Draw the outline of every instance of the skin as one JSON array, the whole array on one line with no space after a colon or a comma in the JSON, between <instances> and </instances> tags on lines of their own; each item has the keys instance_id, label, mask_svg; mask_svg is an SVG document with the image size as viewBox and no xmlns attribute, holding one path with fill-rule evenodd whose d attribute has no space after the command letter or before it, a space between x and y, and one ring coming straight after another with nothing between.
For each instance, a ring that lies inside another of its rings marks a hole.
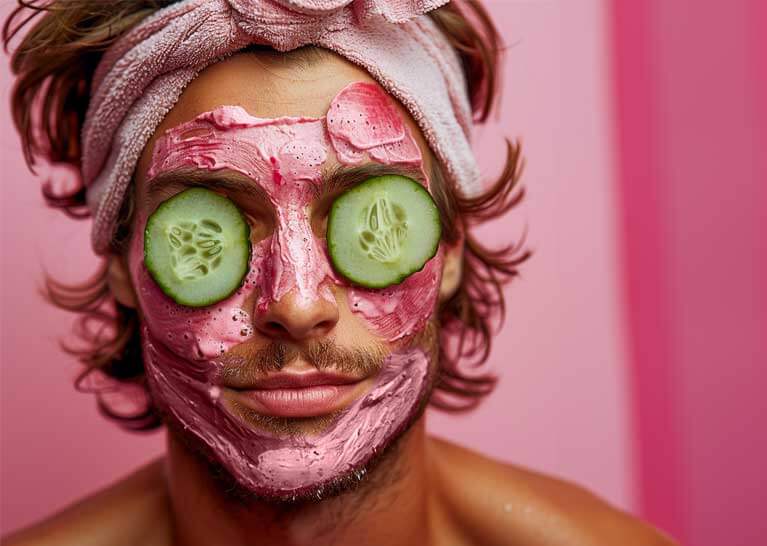
<instances>
[{"instance_id":1,"label":"skin","mask_svg":"<svg viewBox=\"0 0 767 546\"><path fill-rule=\"evenodd\" d=\"M5 538L6 545L174 545L178 546L215 545L385 545L398 544L480 545L536 544L557 545L670 545L674 542L643 523L614 508L578 486L522 468L493 461L477 453L426 435L423 416L397 441L367 479L354 488L320 502L310 502L289 506L259 501L237 502L226 496L202 459L189 449L181 436L170 427L167 437L167 453L117 483L85 499L37 525ZM185 91L147 146L137 168L138 215L157 204L146 201L146 176L155 140L166 130L222 105L240 105L256 117L304 116L322 117L336 93L352 81L374 81L364 72L335 55L326 55L307 63L294 63L259 54L237 55L205 70ZM373 341L372 332L342 304L330 312L327 300L316 301L312 310L295 298L285 297L272 306L270 318L277 317L296 344L332 334L345 346ZM114 256L110 264L110 285L117 300L136 307L136 294L126 259ZM460 245L445 251L438 299L445 300L456 290L460 277ZM432 159L422 135L405 111L399 108L422 151L427 173ZM320 422L304 424L306 433L322 426ZM345 288L337 286L333 294L343 300ZM261 330L262 341L269 335Z\"/></svg>"},{"instance_id":2,"label":"skin","mask_svg":"<svg viewBox=\"0 0 767 546\"><path fill-rule=\"evenodd\" d=\"M367 290L352 285L335 272L326 255L324 234L327 205L341 188L371 176L359 168L398 168L404 161L420 178L421 150L406 132L401 112L377 84L354 81L333 98L328 113L328 126L340 125L339 139L347 134L374 158L379 147L385 164L361 165L364 153L354 154L351 168L337 164L337 154L330 154L323 119L305 117L255 118L238 106L223 106L168 130L155 143L152 162L144 180L147 208L139 210L128 260L144 323L145 369L154 399L172 422L250 492L284 499L325 497L342 481L363 475L368 460L380 452L405 428L426 398L433 342L423 347L418 343L435 307L444 252L440 252L401 283L385 289ZM196 175L199 182L222 191L214 182L225 181L227 194L243 210L251 227L252 257L247 279L235 293L211 307L189 309L164 296L143 265L143 213L187 185ZM233 390L232 380L242 385L249 377L264 375L263 368L274 370L276 362L286 370L315 367L345 371L360 381L333 407L298 414L317 433L290 438L273 434L274 429L294 428L298 419L264 419L262 402L255 403ZM270 342L279 340L299 352L298 361L288 357L281 365L273 352L263 353ZM335 407L346 411L333 420ZM344 334L357 329L353 340ZM328 343L333 343L339 351L330 352Z\"/></svg>"}]
</instances>

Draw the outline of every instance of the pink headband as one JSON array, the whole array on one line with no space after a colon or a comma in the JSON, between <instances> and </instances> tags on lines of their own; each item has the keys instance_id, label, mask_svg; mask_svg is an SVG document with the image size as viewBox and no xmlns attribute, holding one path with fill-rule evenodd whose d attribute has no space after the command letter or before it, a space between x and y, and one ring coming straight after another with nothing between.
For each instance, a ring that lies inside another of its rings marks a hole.
<instances>
[{"instance_id":1,"label":"pink headband","mask_svg":"<svg viewBox=\"0 0 767 546\"><path fill-rule=\"evenodd\" d=\"M282 52L313 44L333 51L363 67L412 114L450 179L468 196L479 189L479 172L469 143L472 115L459 58L432 20L423 14L450 0L185 0L157 11L118 40L104 55L93 77L93 92L82 131L82 168L89 206L94 216L92 243L96 253L107 253L122 202L143 148L167 113L171 110L185 87L207 66L251 44L266 44Z\"/></svg>"}]
</instances>

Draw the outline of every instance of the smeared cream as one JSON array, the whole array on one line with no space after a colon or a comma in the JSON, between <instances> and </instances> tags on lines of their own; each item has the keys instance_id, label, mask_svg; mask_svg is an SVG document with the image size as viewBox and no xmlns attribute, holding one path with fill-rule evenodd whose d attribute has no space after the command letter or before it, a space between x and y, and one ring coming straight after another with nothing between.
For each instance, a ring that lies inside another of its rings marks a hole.
<instances>
[{"instance_id":1,"label":"smeared cream","mask_svg":"<svg viewBox=\"0 0 767 546\"><path fill-rule=\"evenodd\" d=\"M263 494L295 494L318 487L338 477L360 469L398 433L417 409L426 389L429 364L426 354L420 348L393 353L387 358L370 391L347 408L335 422L318 436L282 437L246 426L239 418L232 415L211 397L207 380L208 370L204 363L191 363L179 358L162 345L148 341L144 347L148 375L153 391L166 409L172 413L179 423L208 446L219 460L240 483L255 492Z\"/></svg>"},{"instance_id":2,"label":"smeared cream","mask_svg":"<svg viewBox=\"0 0 767 546\"><path fill-rule=\"evenodd\" d=\"M224 106L171 129L157 143L147 177L151 179L160 172L188 167L211 170L230 169L249 177L266 192L274 207L277 225L267 251L258 267L261 273L258 279L259 297L257 309L264 313L270 301L278 301L294 288L305 303L319 298L332 299L328 286L322 284L331 274L322 244L312 232L308 210L315 186L321 183L321 168L327 157L327 140L322 122L318 119L294 118L261 119L253 117L239 106Z\"/></svg>"},{"instance_id":3,"label":"smeared cream","mask_svg":"<svg viewBox=\"0 0 767 546\"><path fill-rule=\"evenodd\" d=\"M239 482L255 491L295 492L317 486L360 467L393 438L416 410L427 384L429 357L420 349L401 349L389 355L371 391L351 405L319 435L288 439L248 426L220 404L219 356L253 336L253 320L244 304L255 296L252 312L259 315L290 292L306 305L321 298L336 304L331 285L346 291L349 307L373 334L387 341L405 340L422 330L435 308L443 259L442 250L419 271L398 285L381 290L368 290L351 286L332 270L324 242L311 229L310 204L322 179L322 169L331 150L342 164L357 164L366 158L383 164L406 164L424 171L420 149L390 98L377 85L358 82L345 87L333 100L326 118L256 118L237 106L223 106L167 131L156 143L146 183L163 172L190 167L205 170L231 169L248 177L267 195L275 214L274 232L253 246L249 273L242 286L231 297L207 308L186 308L170 300L154 282L143 264L143 229L136 230L130 253L131 273L137 287L144 318L143 337L147 376L155 397L184 427L205 443ZM136 219L142 228L147 218Z\"/></svg>"},{"instance_id":4,"label":"smeared cream","mask_svg":"<svg viewBox=\"0 0 767 546\"><path fill-rule=\"evenodd\" d=\"M367 154L371 160L386 164L403 164L421 167L422 156L416 143L391 99L376 84L359 82L350 85L341 90L332 101L326 117L328 132L339 162L346 164L360 164Z\"/></svg>"},{"instance_id":5,"label":"smeared cream","mask_svg":"<svg viewBox=\"0 0 767 546\"><path fill-rule=\"evenodd\" d=\"M421 271L412 275L400 284L388 288L372 290L354 286L349 288L347 295L352 311L365 318L372 330L382 337L390 341L395 341L422 330L433 310L440 282L443 251L440 246L437 256L427 262Z\"/></svg>"}]
</instances>

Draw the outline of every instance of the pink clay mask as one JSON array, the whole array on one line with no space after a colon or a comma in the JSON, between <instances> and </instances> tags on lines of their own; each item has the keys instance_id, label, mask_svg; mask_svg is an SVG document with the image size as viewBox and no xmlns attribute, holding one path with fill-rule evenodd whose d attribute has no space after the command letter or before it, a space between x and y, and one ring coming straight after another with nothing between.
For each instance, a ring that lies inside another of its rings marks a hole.
<instances>
[{"instance_id":1,"label":"pink clay mask","mask_svg":"<svg viewBox=\"0 0 767 546\"><path fill-rule=\"evenodd\" d=\"M144 316L143 337L147 376L154 396L179 424L197 437L240 484L259 494L288 495L313 490L332 480L358 470L397 435L417 411L428 387L429 357L421 348L397 349L387 357L370 390L344 410L320 434L286 437L250 426L229 411L221 401L221 355L255 335L249 311L259 315L290 292L296 294L299 305L322 299L336 305L334 290L344 290L352 313L376 338L401 345L423 329L435 308L443 259L442 250L419 271L397 285L375 291L350 285L330 265L324 240L311 229L309 210L331 151L344 166L371 162L424 169L420 150L392 101L375 83L352 83L335 95L325 118L255 118L237 106L222 106L167 131L156 143L147 178L149 184L160 174L181 169L232 170L246 176L265 193L275 212L274 231L253 246L249 273L242 285L231 297L205 308L183 307L166 296L154 282L143 263L143 234L137 229L131 248L131 271ZM245 303L256 298L251 310ZM147 218L138 218L142 228Z\"/></svg>"}]
</instances>

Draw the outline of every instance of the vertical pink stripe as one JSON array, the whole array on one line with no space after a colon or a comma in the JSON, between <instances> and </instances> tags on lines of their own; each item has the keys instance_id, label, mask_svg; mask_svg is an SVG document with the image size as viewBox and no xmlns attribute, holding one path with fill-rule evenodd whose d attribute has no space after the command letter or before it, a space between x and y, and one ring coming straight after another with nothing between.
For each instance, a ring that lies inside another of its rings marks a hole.
<instances>
[{"instance_id":1,"label":"vertical pink stripe","mask_svg":"<svg viewBox=\"0 0 767 546\"><path fill-rule=\"evenodd\" d=\"M621 191L624 216L626 284L633 349L641 504L644 515L684 542L701 546L764 543L767 523L764 517L764 463L767 453L764 418L767 413L767 355L767 73L765 64L767 7L759 0L707 4L698 0L658 0L632 3L614 0L613 11Z\"/></svg>"},{"instance_id":2,"label":"vertical pink stripe","mask_svg":"<svg viewBox=\"0 0 767 546\"><path fill-rule=\"evenodd\" d=\"M673 372L669 326L672 315L668 300L668 281L664 275L663 257L666 253L663 218L665 174L660 167L658 91L656 87L658 49L653 36L654 2L612 0L613 61L618 149L619 196L623 215L625 295L627 302L633 386L634 424L638 452L636 456L639 502L643 517L685 542L686 531L683 519L682 497L685 485L681 464L679 428L674 397L678 389Z\"/></svg>"},{"instance_id":3,"label":"vertical pink stripe","mask_svg":"<svg viewBox=\"0 0 767 546\"><path fill-rule=\"evenodd\" d=\"M764 517L764 465L767 460L767 435L764 420L767 413L767 365L767 179L764 174L767 127L764 123L767 96L758 89L767 65L764 59L766 22L762 0L743 0L721 3L692 0L658 1L659 83L662 98L664 162L662 166L668 184L666 214L670 251L666 257L670 288L670 304L674 310L673 337L673 365L682 381L676 400L684 425L684 466L687 488L685 495L690 544L702 546L765 544L767 521Z\"/></svg>"}]
</instances>

